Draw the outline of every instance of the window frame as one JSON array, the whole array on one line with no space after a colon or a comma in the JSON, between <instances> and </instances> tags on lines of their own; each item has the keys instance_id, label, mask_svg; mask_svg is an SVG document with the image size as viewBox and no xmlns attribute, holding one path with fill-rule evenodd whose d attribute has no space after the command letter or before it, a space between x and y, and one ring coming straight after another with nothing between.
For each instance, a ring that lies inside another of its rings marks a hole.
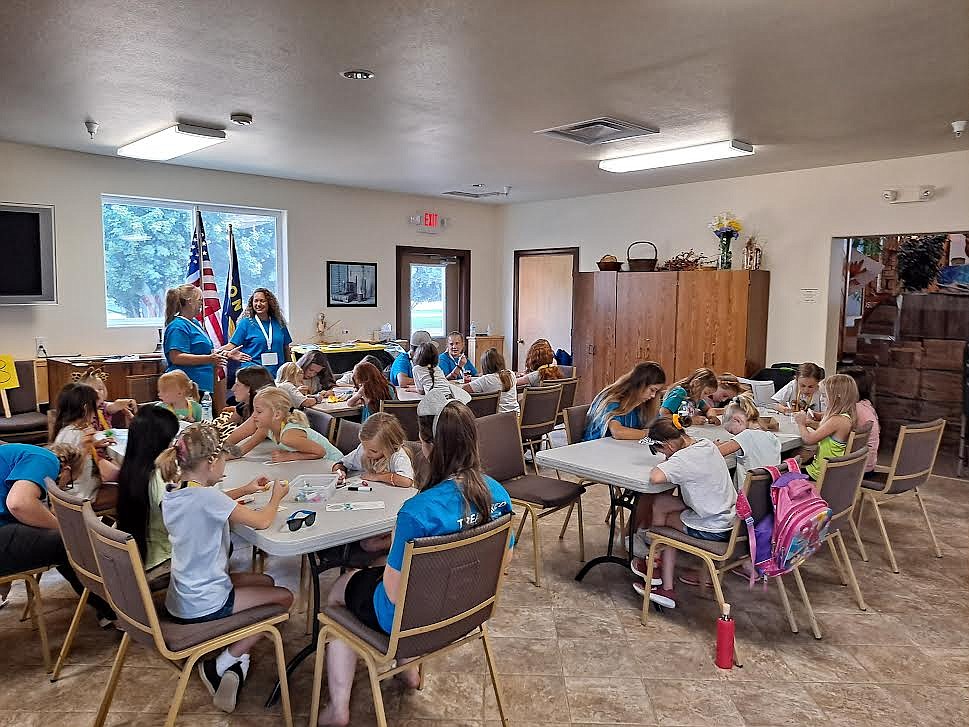
<instances>
[{"instance_id":1,"label":"window frame","mask_svg":"<svg viewBox=\"0 0 969 727\"><path fill-rule=\"evenodd\" d=\"M287 239L287 211L279 209L240 206L205 202L192 202L159 198L112 194L101 194L100 218L102 227L101 242L105 324L106 329L159 328L158 323L140 322L119 322L108 319L107 298L107 265L104 258L105 250L104 206L112 204L163 208L188 211L192 213L194 226L194 212L230 214L248 214L274 217L276 222L276 288L274 292L285 316L289 318ZM220 287L220 296L224 298L224 280Z\"/></svg>"}]
</instances>

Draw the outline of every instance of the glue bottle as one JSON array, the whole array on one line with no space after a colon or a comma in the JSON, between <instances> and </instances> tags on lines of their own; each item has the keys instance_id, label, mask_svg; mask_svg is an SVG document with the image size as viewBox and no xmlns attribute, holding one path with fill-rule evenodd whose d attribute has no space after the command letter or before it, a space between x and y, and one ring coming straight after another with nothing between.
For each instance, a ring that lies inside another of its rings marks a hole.
<instances>
[{"instance_id":1,"label":"glue bottle","mask_svg":"<svg viewBox=\"0 0 969 727\"><path fill-rule=\"evenodd\" d=\"M730 603L724 603L722 607L722 614L717 623L717 635L715 665L722 669L732 669L734 664L734 651L735 623L730 614Z\"/></svg>"}]
</instances>

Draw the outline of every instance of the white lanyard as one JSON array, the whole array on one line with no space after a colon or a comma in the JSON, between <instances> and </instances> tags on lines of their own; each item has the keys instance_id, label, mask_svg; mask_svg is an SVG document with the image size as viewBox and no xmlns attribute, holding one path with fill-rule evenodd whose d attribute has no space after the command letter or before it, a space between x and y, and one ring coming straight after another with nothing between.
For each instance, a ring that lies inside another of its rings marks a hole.
<instances>
[{"instance_id":1,"label":"white lanyard","mask_svg":"<svg viewBox=\"0 0 969 727\"><path fill-rule=\"evenodd\" d=\"M273 332L272 323L272 318L269 319L269 327L268 334L260 318L256 314L255 319L260 328L264 337L265 337L267 344L267 349L272 350L272 336Z\"/></svg>"},{"instance_id":2,"label":"white lanyard","mask_svg":"<svg viewBox=\"0 0 969 727\"><path fill-rule=\"evenodd\" d=\"M206 336L207 340L209 337L208 333L203 326L197 319L187 318L180 314L176 314L176 318L177 317L181 318L192 324L200 330Z\"/></svg>"}]
</instances>

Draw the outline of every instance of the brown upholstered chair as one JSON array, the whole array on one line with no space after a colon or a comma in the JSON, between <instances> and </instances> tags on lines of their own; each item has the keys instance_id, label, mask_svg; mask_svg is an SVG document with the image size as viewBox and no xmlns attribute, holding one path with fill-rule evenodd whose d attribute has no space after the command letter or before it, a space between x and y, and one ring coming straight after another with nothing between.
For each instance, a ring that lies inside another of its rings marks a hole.
<instances>
[{"instance_id":1,"label":"brown upholstered chair","mask_svg":"<svg viewBox=\"0 0 969 727\"><path fill-rule=\"evenodd\" d=\"M843 585L848 585L849 581L854 593L859 609L863 610L867 609L851 563L841 530L844 526L848 525L857 532L855 524L852 518L864 476L869 451L866 445L847 455L827 460L822 464L821 474L818 483L818 492L833 511L825 541L830 549L833 561ZM869 426L863 436L871 432Z\"/></svg>"},{"instance_id":2,"label":"brown upholstered chair","mask_svg":"<svg viewBox=\"0 0 969 727\"><path fill-rule=\"evenodd\" d=\"M869 440L873 426L872 421L851 431L845 450L847 454L851 454L863 448L868 446Z\"/></svg>"},{"instance_id":3,"label":"brown upholstered chair","mask_svg":"<svg viewBox=\"0 0 969 727\"><path fill-rule=\"evenodd\" d=\"M331 440L335 447L343 453L348 454L356 449L360 444L359 435L362 424L342 418L339 422L336 430L335 439Z\"/></svg>"},{"instance_id":4,"label":"brown upholstered chair","mask_svg":"<svg viewBox=\"0 0 969 727\"><path fill-rule=\"evenodd\" d=\"M517 530L516 540L520 538L527 516L531 516L535 581L536 586L541 586L542 567L541 544L539 529L539 520L574 504L578 513L578 531L580 560L584 561L584 536L581 500L586 488L582 485L544 476L527 474L517 428L517 419L511 411L476 420L483 472L503 484L515 504L525 509ZM563 528L559 538L565 537Z\"/></svg>"},{"instance_id":5,"label":"brown upholstered chair","mask_svg":"<svg viewBox=\"0 0 969 727\"><path fill-rule=\"evenodd\" d=\"M131 641L136 641L174 664L181 662L180 677L166 720L166 727L173 727L195 664L200 658L249 636L264 634L274 642L284 721L287 727L292 727L292 722L283 643L277 625L289 619L288 611L276 605L264 605L242 611L226 618L203 623L184 625L175 623L161 610L156 611L145 576L142 562L136 543L130 535L101 523L88 502L83 505L83 516L109 603L119 618L115 623L124 633L108 680L94 725L101 727L106 719Z\"/></svg>"},{"instance_id":6,"label":"brown upholstered chair","mask_svg":"<svg viewBox=\"0 0 969 727\"><path fill-rule=\"evenodd\" d=\"M564 410L573 406L577 388L579 382L579 378L569 378L555 382L562 386L562 393L558 408L556 425L564 425Z\"/></svg>"},{"instance_id":7,"label":"brown upholstered chair","mask_svg":"<svg viewBox=\"0 0 969 727\"><path fill-rule=\"evenodd\" d=\"M25 620L29 616L33 628L37 630L40 638L43 658L46 673L50 673L52 669L50 651L39 581L42 574L48 570L48 565L34 569L0 576L0 586L11 584L21 580L25 583L27 598L27 603L21 620Z\"/></svg>"},{"instance_id":8,"label":"brown upholstered chair","mask_svg":"<svg viewBox=\"0 0 969 727\"><path fill-rule=\"evenodd\" d=\"M453 650L471 641L481 640L502 724L508 723L486 624L493 615L499 598L509 547L511 515L506 515L481 526L450 535L422 538L408 542L405 549L394 622L390 635L375 631L362 624L344 607L327 606L319 616L322 626L318 640L309 724L315 727L318 719L326 642L338 639L344 641L362 658L368 669L378 727L386 727L387 723L379 682L418 665L423 686L423 661ZM408 663L394 666L393 661L411 658Z\"/></svg>"},{"instance_id":9,"label":"brown upholstered chair","mask_svg":"<svg viewBox=\"0 0 969 727\"><path fill-rule=\"evenodd\" d=\"M486 394L471 394L471 399L467 404L476 418L496 414L498 410L500 391Z\"/></svg>"},{"instance_id":10,"label":"brown upholstered chair","mask_svg":"<svg viewBox=\"0 0 969 727\"><path fill-rule=\"evenodd\" d=\"M7 418L0 407L0 438L9 443L25 443L42 444L48 441L48 427L47 416L39 411L34 375L34 366L31 360L15 361L15 366L20 387L6 390L11 416Z\"/></svg>"},{"instance_id":11,"label":"brown upholstered chair","mask_svg":"<svg viewBox=\"0 0 969 727\"><path fill-rule=\"evenodd\" d=\"M862 483L862 498L858 508L857 520L860 524L865 503L870 503L874 510L893 572L898 574L899 570L879 506L901 496L913 493L918 502L934 547L935 556L941 559L942 553L924 503L918 488L926 483L932 472L946 422L942 418L926 423L901 426L891 465L886 468L876 468L875 472L868 474ZM857 543L864 561L869 561L867 553L859 537Z\"/></svg>"},{"instance_id":12,"label":"brown upholstered chair","mask_svg":"<svg viewBox=\"0 0 969 727\"><path fill-rule=\"evenodd\" d=\"M337 430L337 419L327 412L322 411L309 407L304 410L312 429L322 434L332 443Z\"/></svg>"},{"instance_id":13,"label":"brown upholstered chair","mask_svg":"<svg viewBox=\"0 0 969 727\"><path fill-rule=\"evenodd\" d=\"M419 441L419 432L417 411L418 401L400 401L382 400L380 403L380 411L392 414L398 418L405 432L406 440L411 441Z\"/></svg>"},{"instance_id":14,"label":"brown upholstered chair","mask_svg":"<svg viewBox=\"0 0 969 727\"><path fill-rule=\"evenodd\" d=\"M562 413L565 426L566 440L569 445L578 443L583 441L584 434L588 412L590 408L589 404L566 407Z\"/></svg>"},{"instance_id":15,"label":"brown upholstered chair","mask_svg":"<svg viewBox=\"0 0 969 727\"><path fill-rule=\"evenodd\" d=\"M534 458L538 450L545 444L551 449L550 433L556 426L563 387L557 383L553 385L526 388L521 398L520 435L520 446L526 447L531 451L536 474L538 474L538 465Z\"/></svg>"}]
</instances>

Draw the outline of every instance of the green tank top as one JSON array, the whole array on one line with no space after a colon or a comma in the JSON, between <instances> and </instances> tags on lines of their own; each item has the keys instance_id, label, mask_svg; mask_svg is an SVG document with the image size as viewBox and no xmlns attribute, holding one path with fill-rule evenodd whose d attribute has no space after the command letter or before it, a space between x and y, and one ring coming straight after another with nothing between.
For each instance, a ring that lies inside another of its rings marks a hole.
<instances>
[{"instance_id":1,"label":"green tank top","mask_svg":"<svg viewBox=\"0 0 969 727\"><path fill-rule=\"evenodd\" d=\"M812 480L818 481L821 474L822 463L826 460L845 456L847 443L840 441L829 435L818 443L817 453L811 463L808 464L805 470ZM850 415L846 414L840 414L850 419Z\"/></svg>"}]
</instances>

